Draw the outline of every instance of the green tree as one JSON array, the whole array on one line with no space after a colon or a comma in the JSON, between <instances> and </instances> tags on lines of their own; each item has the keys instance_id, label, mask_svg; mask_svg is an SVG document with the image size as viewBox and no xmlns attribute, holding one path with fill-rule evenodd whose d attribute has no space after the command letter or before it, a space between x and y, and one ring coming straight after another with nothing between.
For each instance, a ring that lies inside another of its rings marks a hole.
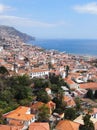
<instances>
[{"instance_id":1,"label":"green tree","mask_svg":"<svg viewBox=\"0 0 97 130\"><path fill-rule=\"evenodd\" d=\"M30 86L31 84L31 82L28 76L24 75L22 76L17 76L11 77L8 81L8 85L10 86L11 92L13 95L13 96L17 101L20 100L27 98L32 95L32 90Z\"/></svg>"},{"instance_id":2,"label":"green tree","mask_svg":"<svg viewBox=\"0 0 97 130\"><path fill-rule=\"evenodd\" d=\"M77 97L76 99L75 97L76 109L77 111L81 111L81 100Z\"/></svg>"},{"instance_id":3,"label":"green tree","mask_svg":"<svg viewBox=\"0 0 97 130\"><path fill-rule=\"evenodd\" d=\"M17 84L21 85L28 86L31 84L31 81L27 75L22 75L24 76L17 76L15 77L16 79Z\"/></svg>"},{"instance_id":4,"label":"green tree","mask_svg":"<svg viewBox=\"0 0 97 130\"><path fill-rule=\"evenodd\" d=\"M53 66L51 62L49 62L48 65L49 70L54 68L53 67Z\"/></svg>"},{"instance_id":5,"label":"green tree","mask_svg":"<svg viewBox=\"0 0 97 130\"><path fill-rule=\"evenodd\" d=\"M57 76L53 73L54 74L50 73L49 76L49 77L51 84L57 84L58 85L59 80L59 76Z\"/></svg>"},{"instance_id":6,"label":"green tree","mask_svg":"<svg viewBox=\"0 0 97 130\"><path fill-rule=\"evenodd\" d=\"M43 106L39 108L38 115L37 114L38 120L38 122L45 122L49 120L49 108L44 104Z\"/></svg>"},{"instance_id":7,"label":"green tree","mask_svg":"<svg viewBox=\"0 0 97 130\"><path fill-rule=\"evenodd\" d=\"M53 100L54 103L56 103L56 109L53 111L58 113L61 114L64 112L64 111L66 107L66 105L63 101L63 99L60 95L59 97L55 97Z\"/></svg>"},{"instance_id":8,"label":"green tree","mask_svg":"<svg viewBox=\"0 0 97 130\"><path fill-rule=\"evenodd\" d=\"M61 90L61 86L60 88L57 84L52 84L51 87L52 92L54 93L58 93L59 90Z\"/></svg>"},{"instance_id":9,"label":"green tree","mask_svg":"<svg viewBox=\"0 0 97 130\"><path fill-rule=\"evenodd\" d=\"M87 98L93 99L94 95L93 96L93 91L90 89L89 89L86 95Z\"/></svg>"},{"instance_id":10,"label":"green tree","mask_svg":"<svg viewBox=\"0 0 97 130\"><path fill-rule=\"evenodd\" d=\"M97 91L96 89L94 96L97 100Z\"/></svg>"},{"instance_id":11,"label":"green tree","mask_svg":"<svg viewBox=\"0 0 97 130\"><path fill-rule=\"evenodd\" d=\"M76 112L74 108L67 108L65 111L65 119L74 120L76 116Z\"/></svg>"},{"instance_id":12,"label":"green tree","mask_svg":"<svg viewBox=\"0 0 97 130\"><path fill-rule=\"evenodd\" d=\"M2 101L6 101L8 104L13 98L13 96L11 92L12 91L6 90L2 91L0 94L0 98Z\"/></svg>"},{"instance_id":13,"label":"green tree","mask_svg":"<svg viewBox=\"0 0 97 130\"><path fill-rule=\"evenodd\" d=\"M2 66L0 66L0 74L4 74L8 75L9 73L6 67Z\"/></svg>"},{"instance_id":14,"label":"green tree","mask_svg":"<svg viewBox=\"0 0 97 130\"><path fill-rule=\"evenodd\" d=\"M67 64L66 69L66 77L68 77L69 67Z\"/></svg>"},{"instance_id":15,"label":"green tree","mask_svg":"<svg viewBox=\"0 0 97 130\"><path fill-rule=\"evenodd\" d=\"M80 125L79 130L94 130L94 126L92 121L90 119L91 116L88 114L87 114L83 117L84 125Z\"/></svg>"},{"instance_id":16,"label":"green tree","mask_svg":"<svg viewBox=\"0 0 97 130\"><path fill-rule=\"evenodd\" d=\"M4 91L6 88L7 87L5 83L5 78L0 77L0 92Z\"/></svg>"},{"instance_id":17,"label":"green tree","mask_svg":"<svg viewBox=\"0 0 97 130\"><path fill-rule=\"evenodd\" d=\"M29 92L29 91L28 87L21 85L17 86L16 87L15 93L15 97L18 101L19 100L23 99L28 98Z\"/></svg>"},{"instance_id":18,"label":"green tree","mask_svg":"<svg viewBox=\"0 0 97 130\"><path fill-rule=\"evenodd\" d=\"M3 117L2 118L2 113L3 115L1 108L0 111L0 124L5 124L6 123Z\"/></svg>"},{"instance_id":19,"label":"green tree","mask_svg":"<svg viewBox=\"0 0 97 130\"><path fill-rule=\"evenodd\" d=\"M63 80L61 75L58 75L58 76L54 74L50 73L49 75L49 79L52 85L54 84L55 86L55 84L60 88L62 86L67 86L67 88L69 88L68 84Z\"/></svg>"},{"instance_id":20,"label":"green tree","mask_svg":"<svg viewBox=\"0 0 97 130\"><path fill-rule=\"evenodd\" d=\"M37 95L37 100L42 102L46 103L50 101L50 97L48 95L46 91L42 90L38 92Z\"/></svg>"},{"instance_id":21,"label":"green tree","mask_svg":"<svg viewBox=\"0 0 97 130\"><path fill-rule=\"evenodd\" d=\"M13 77L0 76L0 100L1 98L0 105L0 109L1 115L7 112L11 111L16 108L20 105L29 105L29 104L32 100L32 94L31 81L28 76L24 75L22 76L11 76ZM1 124L3 121L3 120L1 117L0 120Z\"/></svg>"},{"instance_id":22,"label":"green tree","mask_svg":"<svg viewBox=\"0 0 97 130\"><path fill-rule=\"evenodd\" d=\"M34 83L34 87L37 88L41 88L41 86L43 83L43 79L39 78L33 78L32 81Z\"/></svg>"}]
</instances>

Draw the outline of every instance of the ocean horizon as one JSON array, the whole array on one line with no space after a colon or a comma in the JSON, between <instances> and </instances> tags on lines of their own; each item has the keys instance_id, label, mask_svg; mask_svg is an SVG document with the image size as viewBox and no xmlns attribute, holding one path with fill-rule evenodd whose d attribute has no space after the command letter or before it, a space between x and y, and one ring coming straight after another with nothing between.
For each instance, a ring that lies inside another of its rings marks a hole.
<instances>
[{"instance_id":1,"label":"ocean horizon","mask_svg":"<svg viewBox=\"0 0 97 130\"><path fill-rule=\"evenodd\" d=\"M96 56L97 58L97 39L91 40L93 39L37 39L31 43L34 45L39 46L45 49L50 50L52 49L57 50L61 52L65 52L70 54L85 55Z\"/></svg>"}]
</instances>

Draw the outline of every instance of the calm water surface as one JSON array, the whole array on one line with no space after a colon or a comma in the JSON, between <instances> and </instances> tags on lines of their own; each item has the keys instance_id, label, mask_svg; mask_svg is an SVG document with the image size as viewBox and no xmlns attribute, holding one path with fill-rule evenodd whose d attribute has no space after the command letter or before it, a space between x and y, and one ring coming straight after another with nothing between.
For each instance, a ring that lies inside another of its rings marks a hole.
<instances>
[{"instance_id":1,"label":"calm water surface","mask_svg":"<svg viewBox=\"0 0 97 130\"><path fill-rule=\"evenodd\" d=\"M90 55L97 56L97 40L73 40L75 39L71 40L66 40L60 39L62 40L57 39L59 40L53 39L55 40L37 40L32 43L35 45L37 45L42 47L46 49L54 49L62 52L64 51L68 53L75 54L86 55Z\"/></svg>"}]
</instances>

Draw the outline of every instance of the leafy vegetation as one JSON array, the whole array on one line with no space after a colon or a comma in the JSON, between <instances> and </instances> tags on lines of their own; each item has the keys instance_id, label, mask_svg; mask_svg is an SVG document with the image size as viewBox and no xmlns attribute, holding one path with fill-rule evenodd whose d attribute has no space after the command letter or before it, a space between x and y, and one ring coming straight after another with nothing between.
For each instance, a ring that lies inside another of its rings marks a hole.
<instances>
[{"instance_id":1,"label":"leafy vegetation","mask_svg":"<svg viewBox=\"0 0 97 130\"><path fill-rule=\"evenodd\" d=\"M83 117L84 125L80 125L79 130L94 130L94 126L92 121L90 119L91 116L88 114L87 114Z\"/></svg>"},{"instance_id":2,"label":"leafy vegetation","mask_svg":"<svg viewBox=\"0 0 97 130\"><path fill-rule=\"evenodd\" d=\"M9 73L7 69L3 66L0 66L0 74L7 74L8 76Z\"/></svg>"},{"instance_id":3,"label":"leafy vegetation","mask_svg":"<svg viewBox=\"0 0 97 130\"><path fill-rule=\"evenodd\" d=\"M97 90L94 91L90 89L88 89L86 96L86 98L95 99L97 99Z\"/></svg>"},{"instance_id":4,"label":"leafy vegetation","mask_svg":"<svg viewBox=\"0 0 97 130\"><path fill-rule=\"evenodd\" d=\"M67 108L69 109L65 110L65 119L74 120L76 117L76 110L73 108Z\"/></svg>"},{"instance_id":5,"label":"leafy vegetation","mask_svg":"<svg viewBox=\"0 0 97 130\"><path fill-rule=\"evenodd\" d=\"M67 64L66 69L66 77L68 77L69 70L69 66Z\"/></svg>"},{"instance_id":6,"label":"leafy vegetation","mask_svg":"<svg viewBox=\"0 0 97 130\"><path fill-rule=\"evenodd\" d=\"M0 111L1 115L16 108L20 105L28 105L32 100L32 90L30 86L31 85L31 81L30 81L29 77L28 77L25 75L21 76L6 77L8 78L5 77L5 78L1 76L0 79Z\"/></svg>"},{"instance_id":7,"label":"leafy vegetation","mask_svg":"<svg viewBox=\"0 0 97 130\"><path fill-rule=\"evenodd\" d=\"M93 97L93 91L90 89L89 89L86 96L88 98L93 99L94 95Z\"/></svg>"},{"instance_id":8,"label":"leafy vegetation","mask_svg":"<svg viewBox=\"0 0 97 130\"><path fill-rule=\"evenodd\" d=\"M2 118L2 114L10 111L16 108L21 105L23 105L27 106L35 100L35 101L39 101L45 103L49 102L51 99L51 98L46 91L46 87L47 88L51 89L52 95L54 97L53 102L57 103L56 104L56 108L55 112L57 112L60 114L64 112L66 105L63 101L63 94L64 94L62 89L61 86L65 86L69 87L68 86L66 82L65 83L61 76L57 76L51 73L49 77L45 79L41 78L36 78L30 79L27 75L19 76L11 76L11 77L8 75L5 76L5 74L8 74L6 68L2 67L4 68L1 68L1 72L2 72L0 76L0 123L4 123L3 119ZM39 113L39 120L43 119L43 117L45 121L46 119L47 121L46 116L48 117L47 109L44 105L44 107L40 109L38 115Z\"/></svg>"},{"instance_id":9,"label":"leafy vegetation","mask_svg":"<svg viewBox=\"0 0 97 130\"><path fill-rule=\"evenodd\" d=\"M38 115L38 122L45 122L49 120L49 108L45 105L43 105L43 106L39 108Z\"/></svg>"}]
</instances>

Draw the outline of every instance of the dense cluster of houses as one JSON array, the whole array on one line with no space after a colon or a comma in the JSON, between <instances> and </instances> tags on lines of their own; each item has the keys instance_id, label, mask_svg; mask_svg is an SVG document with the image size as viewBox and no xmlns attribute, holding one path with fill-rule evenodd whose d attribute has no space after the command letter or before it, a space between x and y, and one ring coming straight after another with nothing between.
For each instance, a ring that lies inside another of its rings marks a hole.
<instances>
[{"instance_id":1,"label":"dense cluster of houses","mask_svg":"<svg viewBox=\"0 0 97 130\"><path fill-rule=\"evenodd\" d=\"M37 113L38 109L45 103L39 102L35 102L35 103L30 106L31 107L20 106L16 109L7 113L6 112L3 116L3 118L5 118L7 122L7 125L0 125L0 130L28 130L26 129L31 130L40 130L38 129L45 130L50 130L50 126L48 122L37 122ZM79 130L79 126L84 124L83 120L83 116L82 114L72 121L68 120L64 120L64 114L58 115L60 114L54 113L52 115L52 111L56 108L56 104L51 101L46 104L45 105L49 108L49 112L50 118L49 117L50 122L53 122L57 120L58 122L59 123L55 126L54 130ZM97 108L93 108L90 114L91 114L91 118L89 119L93 122L95 129L96 130L97 130ZM67 106L70 107L74 107L75 105L75 103L73 99L69 97L65 96L63 100L67 102Z\"/></svg>"},{"instance_id":2,"label":"dense cluster of houses","mask_svg":"<svg viewBox=\"0 0 97 130\"><path fill-rule=\"evenodd\" d=\"M34 46L23 43L19 43L19 44L10 45L5 47L4 49L4 45L0 46L0 66L5 66L8 70L11 76L15 74L18 75L28 74L30 78L38 77L42 77L43 78L50 75L49 74L49 73L53 73L56 75L61 75L65 82L67 82L71 90L71 93L69 93L69 89L65 86L61 86L64 91L64 102L66 102L68 108L69 107L75 107L76 103L75 105L74 97L79 97L84 98L87 92L87 89L97 90L97 68L88 63L91 61L95 59L95 57L73 55L53 50L45 50L39 47ZM21 106L14 110L10 112L4 114L3 116L7 121L7 125L0 125L0 130L27 130L25 129L34 130L50 130L50 126L47 122L41 123L43 122L36 122L37 120L37 112L40 106L44 105L43 104L42 102L36 102L30 107ZM56 104L51 101L46 104L45 104L49 109L50 118L49 120L51 121L58 120L59 122L55 128L55 130L65 130L63 129L70 130L78 130L80 124L83 124L82 115L81 115L74 120L74 121L67 120L63 120L64 114L59 115L59 114L52 115L52 110L56 108ZM97 108L93 108L93 112L91 114L91 121L93 121L95 128L95 130L97 130ZM52 93L50 89L51 88L46 88L47 95L51 95ZM66 65L67 66L68 65L69 67L69 72L67 77Z\"/></svg>"}]
</instances>

